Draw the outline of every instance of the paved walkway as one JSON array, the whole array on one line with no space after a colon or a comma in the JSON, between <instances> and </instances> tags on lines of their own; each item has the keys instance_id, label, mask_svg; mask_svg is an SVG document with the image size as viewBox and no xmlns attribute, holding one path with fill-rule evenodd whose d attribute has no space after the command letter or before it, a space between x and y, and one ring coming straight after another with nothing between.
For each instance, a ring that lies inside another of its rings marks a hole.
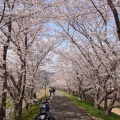
<instances>
[{"instance_id":1,"label":"paved walkway","mask_svg":"<svg viewBox=\"0 0 120 120\"><path fill-rule=\"evenodd\" d=\"M61 92L57 91L56 90L56 94L57 95L53 96L53 98L50 103L51 112L54 114L55 118L55 120L94 120L89 116L75 104L62 94Z\"/></svg>"}]
</instances>

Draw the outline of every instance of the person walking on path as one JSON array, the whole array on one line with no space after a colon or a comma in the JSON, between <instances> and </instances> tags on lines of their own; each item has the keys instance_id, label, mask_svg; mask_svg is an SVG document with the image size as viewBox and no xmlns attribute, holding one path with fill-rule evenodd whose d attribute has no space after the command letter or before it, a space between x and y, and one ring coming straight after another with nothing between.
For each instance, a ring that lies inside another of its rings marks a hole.
<instances>
[{"instance_id":1,"label":"person walking on path","mask_svg":"<svg viewBox=\"0 0 120 120\"><path fill-rule=\"evenodd\" d=\"M52 96L53 89L51 88L49 89L50 97Z\"/></svg>"},{"instance_id":2,"label":"person walking on path","mask_svg":"<svg viewBox=\"0 0 120 120\"><path fill-rule=\"evenodd\" d=\"M53 86L53 95L55 95L55 88Z\"/></svg>"}]
</instances>

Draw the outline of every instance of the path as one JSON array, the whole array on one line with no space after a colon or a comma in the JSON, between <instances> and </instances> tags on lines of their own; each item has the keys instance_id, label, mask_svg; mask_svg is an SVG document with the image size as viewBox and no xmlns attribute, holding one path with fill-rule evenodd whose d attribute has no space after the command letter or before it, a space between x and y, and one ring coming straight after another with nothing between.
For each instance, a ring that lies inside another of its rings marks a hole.
<instances>
[{"instance_id":1,"label":"path","mask_svg":"<svg viewBox=\"0 0 120 120\"><path fill-rule=\"evenodd\" d=\"M94 120L81 109L75 104L62 94L61 92L57 91L56 90L56 94L57 95L53 96L53 98L50 103L51 111L54 115L55 116L55 120Z\"/></svg>"}]
</instances>

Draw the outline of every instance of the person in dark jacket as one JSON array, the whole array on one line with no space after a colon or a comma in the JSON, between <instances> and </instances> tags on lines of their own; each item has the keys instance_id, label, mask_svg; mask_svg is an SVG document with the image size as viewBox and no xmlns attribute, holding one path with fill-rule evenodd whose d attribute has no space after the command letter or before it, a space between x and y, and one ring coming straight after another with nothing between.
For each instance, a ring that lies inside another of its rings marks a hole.
<instances>
[{"instance_id":1,"label":"person in dark jacket","mask_svg":"<svg viewBox=\"0 0 120 120\"><path fill-rule=\"evenodd\" d=\"M49 89L50 97L52 96L53 89L51 88Z\"/></svg>"},{"instance_id":2,"label":"person in dark jacket","mask_svg":"<svg viewBox=\"0 0 120 120\"><path fill-rule=\"evenodd\" d=\"M55 88L53 88L53 95L55 95Z\"/></svg>"}]
</instances>

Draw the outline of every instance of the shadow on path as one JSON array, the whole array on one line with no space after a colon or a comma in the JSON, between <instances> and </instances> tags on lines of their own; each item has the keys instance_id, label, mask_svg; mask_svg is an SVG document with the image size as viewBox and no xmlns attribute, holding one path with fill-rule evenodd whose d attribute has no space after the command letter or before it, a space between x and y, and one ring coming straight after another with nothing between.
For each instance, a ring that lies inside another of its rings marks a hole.
<instances>
[{"instance_id":1,"label":"shadow on path","mask_svg":"<svg viewBox=\"0 0 120 120\"><path fill-rule=\"evenodd\" d=\"M55 118L55 120L94 120L81 109L75 104L71 101L65 96L60 92L58 91L56 91L56 95L54 96L53 97L53 98L50 103L51 112L54 114Z\"/></svg>"}]
</instances>

